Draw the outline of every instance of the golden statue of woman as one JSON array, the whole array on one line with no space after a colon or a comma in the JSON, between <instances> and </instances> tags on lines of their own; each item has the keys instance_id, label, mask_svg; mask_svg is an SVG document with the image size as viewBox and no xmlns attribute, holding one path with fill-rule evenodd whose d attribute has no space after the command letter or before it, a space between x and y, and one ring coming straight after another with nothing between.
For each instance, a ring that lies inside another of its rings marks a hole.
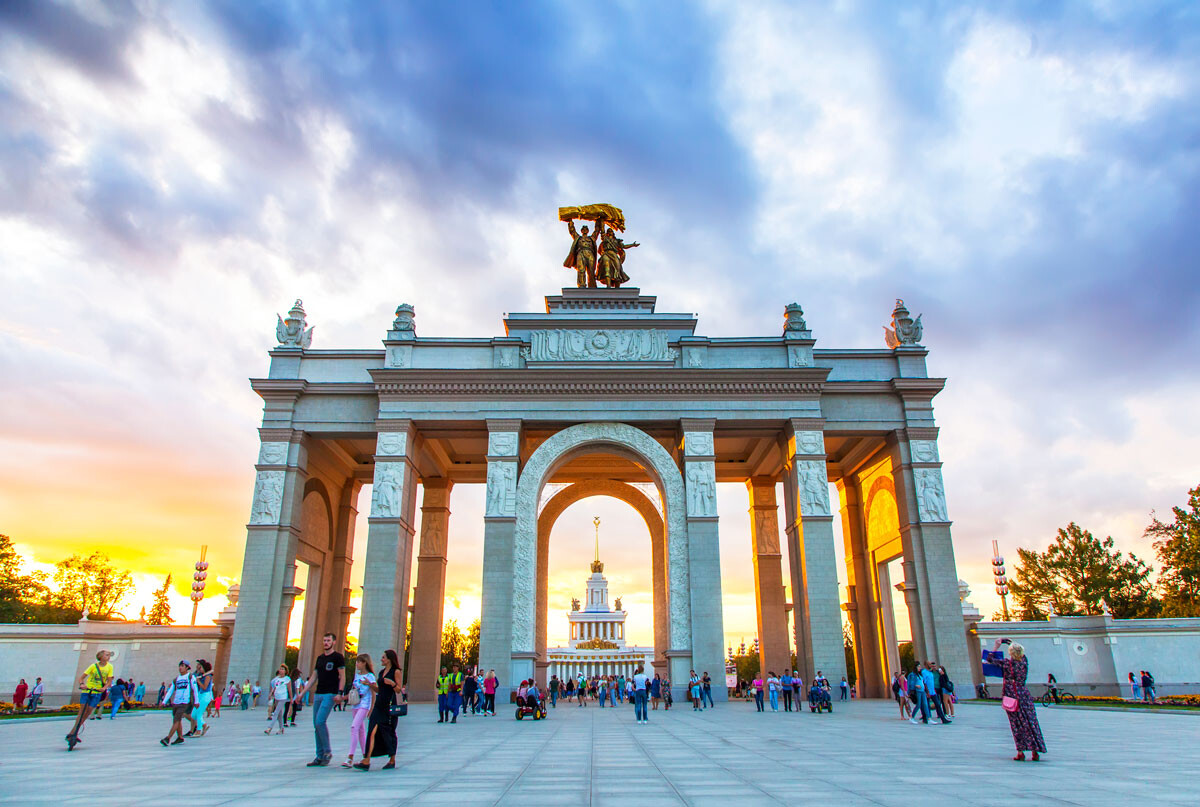
<instances>
[{"instance_id":1,"label":"golden statue of woman","mask_svg":"<svg viewBox=\"0 0 1200 807\"><path fill-rule=\"evenodd\" d=\"M639 246L638 242L626 244L618 237L612 227L604 228L602 236L596 272L597 280L610 288L618 288L630 279L623 269L623 265L626 255L625 250Z\"/></svg>"}]
</instances>

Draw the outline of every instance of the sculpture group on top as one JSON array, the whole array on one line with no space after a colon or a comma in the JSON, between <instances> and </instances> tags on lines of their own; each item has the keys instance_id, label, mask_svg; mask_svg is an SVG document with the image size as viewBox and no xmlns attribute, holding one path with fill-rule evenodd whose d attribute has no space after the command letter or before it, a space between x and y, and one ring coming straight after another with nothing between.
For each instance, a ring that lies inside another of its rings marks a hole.
<instances>
[{"instance_id":1,"label":"sculpture group on top","mask_svg":"<svg viewBox=\"0 0 1200 807\"><path fill-rule=\"evenodd\" d=\"M565 268L574 268L577 273L577 287L582 288L597 288L597 282L609 288L618 288L630 279L623 268L627 250L640 245L636 242L626 244L616 233L625 229L624 217L620 209L608 204L595 204L583 206L559 207L559 219L568 223L568 230L573 240L569 253L564 263ZM594 227L590 230L585 224L578 233L575 227L575 219L592 221Z\"/></svg>"}]
</instances>

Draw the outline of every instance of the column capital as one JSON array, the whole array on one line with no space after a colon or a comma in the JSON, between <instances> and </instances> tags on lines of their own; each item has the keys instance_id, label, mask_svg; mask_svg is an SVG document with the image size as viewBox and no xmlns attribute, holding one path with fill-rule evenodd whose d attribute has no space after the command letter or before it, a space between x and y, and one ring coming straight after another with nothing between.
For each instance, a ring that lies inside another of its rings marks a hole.
<instances>
[{"instance_id":1,"label":"column capital","mask_svg":"<svg viewBox=\"0 0 1200 807\"><path fill-rule=\"evenodd\" d=\"M489 433L500 432L519 432L522 427L522 420L518 418L504 418L500 419L486 419L485 423L488 429Z\"/></svg>"}]
</instances>

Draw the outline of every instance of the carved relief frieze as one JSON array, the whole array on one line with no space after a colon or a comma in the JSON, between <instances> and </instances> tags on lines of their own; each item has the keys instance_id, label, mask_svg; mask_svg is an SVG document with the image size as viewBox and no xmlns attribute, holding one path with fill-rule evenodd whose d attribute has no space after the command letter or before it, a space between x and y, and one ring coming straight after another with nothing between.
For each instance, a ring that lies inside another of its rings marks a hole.
<instances>
[{"instance_id":1,"label":"carved relief frieze","mask_svg":"<svg viewBox=\"0 0 1200 807\"><path fill-rule=\"evenodd\" d=\"M714 447L713 436L711 432L686 432L684 439L685 454L689 456L711 456L714 452Z\"/></svg>"},{"instance_id":2,"label":"carved relief frieze","mask_svg":"<svg viewBox=\"0 0 1200 807\"><path fill-rule=\"evenodd\" d=\"M820 460L800 460L796 462L797 468L797 483L802 516L831 516L827 474L825 462Z\"/></svg>"},{"instance_id":3,"label":"carved relief frieze","mask_svg":"<svg viewBox=\"0 0 1200 807\"><path fill-rule=\"evenodd\" d=\"M916 488L918 509L918 515L921 522L929 523L944 522L948 520L943 483L940 469L934 468L920 468L913 471Z\"/></svg>"},{"instance_id":4,"label":"carved relief frieze","mask_svg":"<svg viewBox=\"0 0 1200 807\"><path fill-rule=\"evenodd\" d=\"M522 348L522 355L530 361L671 361L677 356L677 350L668 346L668 333L652 329L549 329L530 332L530 346Z\"/></svg>"},{"instance_id":5,"label":"carved relief frieze","mask_svg":"<svg viewBox=\"0 0 1200 807\"><path fill-rule=\"evenodd\" d=\"M285 476L285 472L281 470L264 470L257 472L252 504L250 523L256 525L278 524L280 520Z\"/></svg>"},{"instance_id":6,"label":"carved relief frieze","mask_svg":"<svg viewBox=\"0 0 1200 807\"><path fill-rule=\"evenodd\" d=\"M258 459L258 464L263 465L282 465L287 463L289 443L285 442L263 442L260 447L260 451Z\"/></svg>"},{"instance_id":7,"label":"carved relief frieze","mask_svg":"<svg viewBox=\"0 0 1200 807\"><path fill-rule=\"evenodd\" d=\"M912 460L918 462L939 462L938 450L936 441L928 440L911 440L909 444L911 452Z\"/></svg>"},{"instance_id":8,"label":"carved relief frieze","mask_svg":"<svg viewBox=\"0 0 1200 807\"><path fill-rule=\"evenodd\" d=\"M383 456L400 456L405 453L407 446L407 434L400 432L381 432L378 436L376 454Z\"/></svg>"},{"instance_id":9,"label":"carved relief frieze","mask_svg":"<svg viewBox=\"0 0 1200 807\"><path fill-rule=\"evenodd\" d=\"M488 454L492 456L514 456L517 454L518 436L515 432L493 432L489 434Z\"/></svg>"},{"instance_id":10,"label":"carved relief frieze","mask_svg":"<svg viewBox=\"0 0 1200 807\"><path fill-rule=\"evenodd\" d=\"M375 468L370 516L376 517L395 518L402 516L403 488L405 468L403 463L393 462L377 462Z\"/></svg>"},{"instance_id":11,"label":"carved relief frieze","mask_svg":"<svg viewBox=\"0 0 1200 807\"><path fill-rule=\"evenodd\" d=\"M687 467L686 478L688 498L688 515L695 517L709 517L717 515L715 496L715 474L713 462L688 462Z\"/></svg>"},{"instance_id":12,"label":"carved relief frieze","mask_svg":"<svg viewBox=\"0 0 1200 807\"><path fill-rule=\"evenodd\" d=\"M510 517L515 515L516 503L516 492L517 466L515 462L507 461L493 461L488 463L485 516L495 516Z\"/></svg>"},{"instance_id":13,"label":"carved relief frieze","mask_svg":"<svg viewBox=\"0 0 1200 807\"><path fill-rule=\"evenodd\" d=\"M821 431L798 431L795 436L797 453L811 455L825 454L823 435Z\"/></svg>"}]
</instances>

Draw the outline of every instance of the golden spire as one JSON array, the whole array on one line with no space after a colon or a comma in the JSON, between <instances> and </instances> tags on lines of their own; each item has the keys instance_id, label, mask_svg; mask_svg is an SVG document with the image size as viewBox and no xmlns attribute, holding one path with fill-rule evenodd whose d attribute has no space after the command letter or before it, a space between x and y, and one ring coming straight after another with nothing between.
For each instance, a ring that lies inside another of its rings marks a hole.
<instances>
[{"instance_id":1,"label":"golden spire","mask_svg":"<svg viewBox=\"0 0 1200 807\"><path fill-rule=\"evenodd\" d=\"M595 526L595 558L591 566L592 573L602 573L603 569L603 564L600 560L599 551L599 537L598 533L601 519L597 516L592 519Z\"/></svg>"}]
</instances>

